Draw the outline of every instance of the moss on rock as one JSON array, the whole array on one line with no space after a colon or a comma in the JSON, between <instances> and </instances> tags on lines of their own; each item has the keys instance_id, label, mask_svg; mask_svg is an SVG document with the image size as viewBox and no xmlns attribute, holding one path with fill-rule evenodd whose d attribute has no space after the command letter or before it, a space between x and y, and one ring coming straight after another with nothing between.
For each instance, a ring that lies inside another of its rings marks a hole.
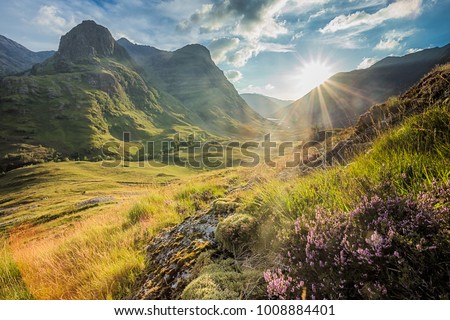
<instances>
[{"instance_id":1,"label":"moss on rock","mask_svg":"<svg viewBox=\"0 0 450 320\"><path fill-rule=\"evenodd\" d=\"M241 255L248 250L252 242L257 229L257 220L252 216L248 214L234 214L221 221L217 226L215 237L216 241L220 243L223 248L237 256Z\"/></svg>"}]
</instances>

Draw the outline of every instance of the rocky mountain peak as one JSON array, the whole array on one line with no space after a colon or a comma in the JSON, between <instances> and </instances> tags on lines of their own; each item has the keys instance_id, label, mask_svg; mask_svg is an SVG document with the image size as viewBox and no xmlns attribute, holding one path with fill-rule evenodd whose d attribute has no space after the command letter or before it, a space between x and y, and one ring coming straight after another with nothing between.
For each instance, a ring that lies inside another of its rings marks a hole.
<instances>
[{"instance_id":1,"label":"rocky mountain peak","mask_svg":"<svg viewBox=\"0 0 450 320\"><path fill-rule=\"evenodd\" d=\"M175 51L175 54L182 54L188 56L193 56L202 57L203 59L210 60L211 60L212 62L210 53L208 49L202 45L198 44L189 44Z\"/></svg>"},{"instance_id":2,"label":"rocky mountain peak","mask_svg":"<svg viewBox=\"0 0 450 320\"><path fill-rule=\"evenodd\" d=\"M91 59L95 57L108 57L114 55L116 48L116 43L109 30L106 28L97 24L93 21L89 20L85 20L80 24L72 29L65 35L61 37L58 53L58 57L67 60L73 61L73 62L82 60Z\"/></svg>"}]
</instances>

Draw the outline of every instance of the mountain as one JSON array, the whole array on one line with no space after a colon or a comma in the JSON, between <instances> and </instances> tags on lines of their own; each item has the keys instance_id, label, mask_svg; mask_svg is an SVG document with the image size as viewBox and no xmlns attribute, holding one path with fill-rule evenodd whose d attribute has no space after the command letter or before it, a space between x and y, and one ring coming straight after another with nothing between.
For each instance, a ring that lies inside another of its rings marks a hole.
<instances>
[{"instance_id":1,"label":"mountain","mask_svg":"<svg viewBox=\"0 0 450 320\"><path fill-rule=\"evenodd\" d=\"M1 35L0 36L0 78L4 77L4 76L16 74L30 69L34 64L39 63L47 59L53 55L55 51L49 51L33 52L16 42Z\"/></svg>"},{"instance_id":2,"label":"mountain","mask_svg":"<svg viewBox=\"0 0 450 320\"><path fill-rule=\"evenodd\" d=\"M0 112L2 119L0 126L1 145L0 154L4 167L11 168L35 161L34 156L46 159L56 152L75 158L83 155L91 158L101 154L103 145L108 141L120 143L124 132L130 132L133 140L160 141L172 137L177 131L192 132L205 132L194 124L201 121L177 100L149 85L134 69L134 63L124 48L116 43L108 30L92 21L84 21L61 38L59 48L53 57L40 64L34 66L30 75L5 77L1 82L0 91Z\"/></svg>"},{"instance_id":3,"label":"mountain","mask_svg":"<svg viewBox=\"0 0 450 320\"><path fill-rule=\"evenodd\" d=\"M0 124L0 165L7 170L29 163L51 159L61 159L66 156L76 159L82 157L97 159L101 155L115 156L122 151L123 132L130 132L132 141L127 145L136 147L124 152L127 157L141 158L148 150L133 141L145 142L150 141L156 142L154 153L162 148L159 142L173 139L176 132L186 136L193 133L208 139L224 137L253 137L262 135L265 125L272 125L250 108L212 60L209 51L201 45L189 45L173 52L168 52L145 46L134 45L125 40L115 41L108 29L91 21L84 21L61 38L58 50L51 58L32 67L31 71L20 76L9 76L2 79L0 89L0 112L3 120ZM105 142L115 142L113 149L103 150Z\"/></svg>"},{"instance_id":4,"label":"mountain","mask_svg":"<svg viewBox=\"0 0 450 320\"><path fill-rule=\"evenodd\" d=\"M276 98L270 97L264 95L253 93L245 93L240 95L247 103L251 108L261 115L266 118L270 118L271 117L278 112L284 107L292 103L292 100L281 100Z\"/></svg>"},{"instance_id":5,"label":"mountain","mask_svg":"<svg viewBox=\"0 0 450 320\"><path fill-rule=\"evenodd\" d=\"M401 57L389 57L382 60L367 69L340 73L333 76L324 83L279 112L274 116L280 119L282 125L292 128L300 129L316 127L320 128L341 127L346 127L355 123L359 116L366 111L371 105L383 102L390 97L401 93L417 82L437 64L443 64L450 61L450 44L441 48L428 49Z\"/></svg>"},{"instance_id":6,"label":"mountain","mask_svg":"<svg viewBox=\"0 0 450 320\"><path fill-rule=\"evenodd\" d=\"M189 109L190 113L202 119L200 126L220 134L237 136L254 135L260 133L263 127L268 124L263 118L248 106L225 76L222 70L218 68L212 60L209 51L203 46L197 44L189 45L172 52L159 50L153 47L134 44L123 38L117 42L125 48L136 63L143 76L148 82L173 96Z\"/></svg>"}]
</instances>

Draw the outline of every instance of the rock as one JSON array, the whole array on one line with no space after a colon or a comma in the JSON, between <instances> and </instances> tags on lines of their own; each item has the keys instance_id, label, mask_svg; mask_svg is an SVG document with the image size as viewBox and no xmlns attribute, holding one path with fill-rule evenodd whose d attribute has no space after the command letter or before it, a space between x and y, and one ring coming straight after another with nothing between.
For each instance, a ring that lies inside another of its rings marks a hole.
<instances>
[{"instance_id":1,"label":"rock","mask_svg":"<svg viewBox=\"0 0 450 320\"><path fill-rule=\"evenodd\" d=\"M75 27L65 35L61 37L58 51L55 56L60 59L75 62L82 60L89 60L95 57L108 57L113 55L115 50L115 41L108 29L102 26L98 25L93 21L88 20L81 23L81 24Z\"/></svg>"},{"instance_id":2,"label":"rock","mask_svg":"<svg viewBox=\"0 0 450 320\"><path fill-rule=\"evenodd\" d=\"M215 232L219 220L228 216L237 208L237 204L233 201L228 202L223 199L214 202L210 210L202 212L192 217L187 218L180 224L161 233L153 238L147 248L146 268L144 274L138 282L138 286L133 295L133 299L179 299L184 289L196 276L193 272L194 265L200 254L209 250L213 250L220 251L218 244L215 239Z\"/></svg>"},{"instance_id":3,"label":"rock","mask_svg":"<svg viewBox=\"0 0 450 320\"><path fill-rule=\"evenodd\" d=\"M76 204L76 207L82 207L89 206L101 203L110 202L115 200L114 197L110 196L99 196Z\"/></svg>"}]
</instances>

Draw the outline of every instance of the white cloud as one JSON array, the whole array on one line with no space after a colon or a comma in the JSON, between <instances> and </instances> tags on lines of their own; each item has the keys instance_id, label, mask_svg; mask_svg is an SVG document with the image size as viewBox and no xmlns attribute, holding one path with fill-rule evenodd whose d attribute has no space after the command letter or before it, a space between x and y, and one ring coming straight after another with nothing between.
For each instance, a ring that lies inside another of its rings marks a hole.
<instances>
[{"instance_id":1,"label":"white cloud","mask_svg":"<svg viewBox=\"0 0 450 320\"><path fill-rule=\"evenodd\" d=\"M39 8L38 14L33 20L34 23L39 26L44 27L49 30L55 33L60 34L67 32L68 30L76 25L75 19L72 15L70 18L64 18L61 13L59 9L55 6L51 5L44 5Z\"/></svg>"},{"instance_id":2,"label":"white cloud","mask_svg":"<svg viewBox=\"0 0 450 320\"><path fill-rule=\"evenodd\" d=\"M248 44L237 51L232 55L228 58L228 63L233 65L236 67L242 67L246 64L249 59L258 54L259 54L260 50L260 49L257 44L252 44L250 43Z\"/></svg>"},{"instance_id":3,"label":"white cloud","mask_svg":"<svg viewBox=\"0 0 450 320\"><path fill-rule=\"evenodd\" d=\"M324 15L327 13L328 9L326 9L322 8L322 9L313 14L309 16L308 21L309 22L310 22L315 19Z\"/></svg>"},{"instance_id":4,"label":"white cloud","mask_svg":"<svg viewBox=\"0 0 450 320\"><path fill-rule=\"evenodd\" d=\"M219 31L225 32L230 32L235 35L254 40L263 37L268 37L275 38L280 35L288 32L283 23L277 20L280 11L286 4L288 0L249 0L245 1L237 0L220 1L213 4L205 4L187 19L183 20L178 24L178 28L185 31L194 28L199 27L200 32L209 33Z\"/></svg>"},{"instance_id":5,"label":"white cloud","mask_svg":"<svg viewBox=\"0 0 450 320\"><path fill-rule=\"evenodd\" d=\"M375 63L379 61L379 59L374 57L370 58L364 57L362 61L357 67L358 70L365 69L369 68L370 67L375 64Z\"/></svg>"},{"instance_id":6,"label":"white cloud","mask_svg":"<svg viewBox=\"0 0 450 320\"><path fill-rule=\"evenodd\" d=\"M227 77L230 82L235 83L239 81L243 78L243 76L241 72L237 70L229 70L225 72L225 76Z\"/></svg>"},{"instance_id":7,"label":"white cloud","mask_svg":"<svg viewBox=\"0 0 450 320\"><path fill-rule=\"evenodd\" d=\"M377 50L390 51L402 48L403 46L402 42L405 38L409 37L418 31L414 28L413 30L403 31L398 31L394 30L387 32L376 46L375 49Z\"/></svg>"},{"instance_id":8,"label":"white cloud","mask_svg":"<svg viewBox=\"0 0 450 320\"><path fill-rule=\"evenodd\" d=\"M294 13L303 12L311 10L316 7L325 5L326 4L332 1L330 0L289 0L283 10L284 13Z\"/></svg>"},{"instance_id":9,"label":"white cloud","mask_svg":"<svg viewBox=\"0 0 450 320\"><path fill-rule=\"evenodd\" d=\"M214 40L208 45L208 47L211 53L212 58L215 62L217 64L222 62L226 60L227 58L227 54L232 51L238 48L240 41L238 38L222 38Z\"/></svg>"},{"instance_id":10,"label":"white cloud","mask_svg":"<svg viewBox=\"0 0 450 320\"><path fill-rule=\"evenodd\" d=\"M287 4L289 0L249 0L245 1L237 0L227 0L203 5L188 18L181 21L177 24L177 29L185 33L197 34L203 37L208 36L219 39L214 41L209 45L213 58L217 63L226 62L236 67L241 67L245 65L249 59L257 55L262 51L279 52L285 52L292 51L293 47L290 45L285 45L268 41L266 39L276 39L281 35L287 34L288 30L285 25L285 21L280 21L279 18L281 11Z\"/></svg>"},{"instance_id":11,"label":"white cloud","mask_svg":"<svg viewBox=\"0 0 450 320\"><path fill-rule=\"evenodd\" d=\"M294 45L290 44L286 45L277 43L273 43L261 42L259 44L260 51L273 52L284 53L289 52L293 52L294 50Z\"/></svg>"},{"instance_id":12,"label":"white cloud","mask_svg":"<svg viewBox=\"0 0 450 320\"><path fill-rule=\"evenodd\" d=\"M376 45L375 49L378 50L383 50L387 51L396 49L400 47L401 45L401 44L398 40L394 39L390 38L392 39L383 39Z\"/></svg>"},{"instance_id":13,"label":"white cloud","mask_svg":"<svg viewBox=\"0 0 450 320\"><path fill-rule=\"evenodd\" d=\"M422 0L398 0L372 14L362 11L358 11L348 15L341 15L336 17L323 28L319 29L321 33L334 33L338 31L352 29L359 29L360 32L369 30L383 23L388 20L408 18L414 18L421 14L422 10Z\"/></svg>"},{"instance_id":14,"label":"white cloud","mask_svg":"<svg viewBox=\"0 0 450 320\"><path fill-rule=\"evenodd\" d=\"M292 41L302 38L304 36L304 32L302 31L300 31L296 33L291 37L291 41Z\"/></svg>"},{"instance_id":15,"label":"white cloud","mask_svg":"<svg viewBox=\"0 0 450 320\"><path fill-rule=\"evenodd\" d=\"M269 96L273 95L273 91L275 88L275 86L269 83L265 84L267 85L261 86L249 85L246 87L240 90L239 89L239 93L255 93Z\"/></svg>"},{"instance_id":16,"label":"white cloud","mask_svg":"<svg viewBox=\"0 0 450 320\"><path fill-rule=\"evenodd\" d=\"M243 67L247 62L251 58L257 55L261 52L274 52L283 53L290 52L294 51L294 47L292 44L286 45L275 43L265 42L249 41L243 43L238 50L232 53L228 54L226 62L236 67Z\"/></svg>"},{"instance_id":17,"label":"white cloud","mask_svg":"<svg viewBox=\"0 0 450 320\"><path fill-rule=\"evenodd\" d=\"M329 34L323 35L320 41L324 42L326 45L330 45L345 49L358 49L367 47L368 45L367 39L358 32L356 31L350 31L350 32L339 34Z\"/></svg>"},{"instance_id":18,"label":"white cloud","mask_svg":"<svg viewBox=\"0 0 450 320\"><path fill-rule=\"evenodd\" d=\"M410 54L419 52L425 50L424 48L411 48L406 50L406 54Z\"/></svg>"}]
</instances>

